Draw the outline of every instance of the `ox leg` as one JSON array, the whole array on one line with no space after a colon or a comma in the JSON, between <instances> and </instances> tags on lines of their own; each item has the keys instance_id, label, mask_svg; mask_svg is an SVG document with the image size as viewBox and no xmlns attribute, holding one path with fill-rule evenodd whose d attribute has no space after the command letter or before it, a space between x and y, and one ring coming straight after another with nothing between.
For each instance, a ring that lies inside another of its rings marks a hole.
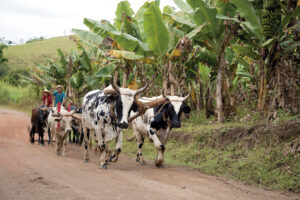
<instances>
[{"instance_id":1,"label":"ox leg","mask_svg":"<svg viewBox=\"0 0 300 200\"><path fill-rule=\"evenodd\" d=\"M80 135L79 144L81 146L83 142L84 137L83 130L82 128Z\"/></svg>"},{"instance_id":2,"label":"ox leg","mask_svg":"<svg viewBox=\"0 0 300 200\"><path fill-rule=\"evenodd\" d=\"M40 128L39 131L39 143L44 146L45 145L44 142L44 132L43 128Z\"/></svg>"},{"instance_id":3,"label":"ox leg","mask_svg":"<svg viewBox=\"0 0 300 200\"><path fill-rule=\"evenodd\" d=\"M92 149L92 141L94 137L92 134L92 130L88 130L88 132L89 144L88 142L89 149Z\"/></svg>"},{"instance_id":4,"label":"ox leg","mask_svg":"<svg viewBox=\"0 0 300 200\"><path fill-rule=\"evenodd\" d=\"M34 142L35 127L34 125L33 125L30 132L30 140L31 144L34 144L35 140Z\"/></svg>"},{"instance_id":5,"label":"ox leg","mask_svg":"<svg viewBox=\"0 0 300 200\"><path fill-rule=\"evenodd\" d=\"M113 162L117 162L119 154L121 153L122 145L122 140L123 134L121 130L120 130L118 135L116 139L116 146L115 153L111 156L110 157L110 161Z\"/></svg>"},{"instance_id":6,"label":"ox leg","mask_svg":"<svg viewBox=\"0 0 300 200\"><path fill-rule=\"evenodd\" d=\"M72 132L71 132L68 134L69 138L69 143L72 143ZM73 137L74 137L74 136L73 135Z\"/></svg>"},{"instance_id":7,"label":"ox leg","mask_svg":"<svg viewBox=\"0 0 300 200\"><path fill-rule=\"evenodd\" d=\"M68 134L66 133L64 133L64 135L62 139L62 145L61 143L63 150L63 155L65 158L66 154L66 150L67 140Z\"/></svg>"},{"instance_id":8,"label":"ox leg","mask_svg":"<svg viewBox=\"0 0 300 200\"><path fill-rule=\"evenodd\" d=\"M52 141L51 133L50 128L49 126L48 129L48 145L50 145Z\"/></svg>"},{"instance_id":9,"label":"ox leg","mask_svg":"<svg viewBox=\"0 0 300 200\"><path fill-rule=\"evenodd\" d=\"M158 167L163 167L164 157L165 146L163 145L162 144L159 139L157 135L155 130L149 129L148 132L150 139L152 139L157 150L157 157L155 161L155 166Z\"/></svg>"},{"instance_id":10,"label":"ox leg","mask_svg":"<svg viewBox=\"0 0 300 200\"><path fill-rule=\"evenodd\" d=\"M88 129L85 127L83 127L84 141L84 158L85 162L88 162L89 161L88 150L88 143L89 139L88 134Z\"/></svg>"},{"instance_id":11,"label":"ox leg","mask_svg":"<svg viewBox=\"0 0 300 200\"><path fill-rule=\"evenodd\" d=\"M138 148L138 151L136 161L139 162L144 165L145 163L146 165L146 163L143 156L142 152L142 148L144 143L144 136L138 131L134 131L134 135L135 135Z\"/></svg>"},{"instance_id":12,"label":"ox leg","mask_svg":"<svg viewBox=\"0 0 300 200\"><path fill-rule=\"evenodd\" d=\"M104 143L103 140L103 134L102 137L98 135L101 135L101 133L97 135L96 136L96 131L94 131L94 136L93 137L95 141L96 145L94 149L94 153L96 154L98 149L99 149L101 153L101 146L100 145ZM92 146L92 143L89 144Z\"/></svg>"},{"instance_id":13,"label":"ox leg","mask_svg":"<svg viewBox=\"0 0 300 200\"><path fill-rule=\"evenodd\" d=\"M95 131L97 138L96 138L98 143L97 146L100 150L100 156L99 165L100 169L107 169L108 161L107 153L109 148L108 149L108 144L105 140L105 134L100 130L95 130Z\"/></svg>"},{"instance_id":14,"label":"ox leg","mask_svg":"<svg viewBox=\"0 0 300 200\"><path fill-rule=\"evenodd\" d=\"M72 143L75 143L76 133L77 135L76 131L74 132L73 130L73 134ZM70 134L71 134L71 133L70 132Z\"/></svg>"},{"instance_id":15,"label":"ox leg","mask_svg":"<svg viewBox=\"0 0 300 200\"><path fill-rule=\"evenodd\" d=\"M58 133L56 131L55 135L56 141L55 147L55 151L57 155L60 155L60 146L61 140L60 142L61 139Z\"/></svg>"},{"instance_id":16,"label":"ox leg","mask_svg":"<svg viewBox=\"0 0 300 200\"><path fill-rule=\"evenodd\" d=\"M54 146L53 141L54 143L55 128L54 124L52 124L54 123L50 124L50 136L51 140L50 143L50 147L53 147Z\"/></svg>"},{"instance_id":17,"label":"ox leg","mask_svg":"<svg viewBox=\"0 0 300 200\"><path fill-rule=\"evenodd\" d=\"M108 149L108 145L109 144L105 143L101 145L100 152L101 152L100 159L100 169L107 169L108 162L107 153Z\"/></svg>"},{"instance_id":18,"label":"ox leg","mask_svg":"<svg viewBox=\"0 0 300 200\"><path fill-rule=\"evenodd\" d=\"M78 138L79 140L79 130L78 132L77 128L75 128L72 124L73 136L73 143L78 144L79 142Z\"/></svg>"},{"instance_id":19,"label":"ox leg","mask_svg":"<svg viewBox=\"0 0 300 200\"><path fill-rule=\"evenodd\" d=\"M41 145L41 139L40 134L40 130L38 130L38 144Z\"/></svg>"}]
</instances>

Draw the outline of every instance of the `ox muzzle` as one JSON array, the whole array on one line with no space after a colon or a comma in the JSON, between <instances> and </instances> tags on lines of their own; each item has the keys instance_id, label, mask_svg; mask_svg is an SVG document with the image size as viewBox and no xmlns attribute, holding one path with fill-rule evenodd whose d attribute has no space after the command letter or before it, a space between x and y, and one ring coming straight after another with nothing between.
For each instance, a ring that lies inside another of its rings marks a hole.
<instances>
[{"instance_id":1,"label":"ox muzzle","mask_svg":"<svg viewBox=\"0 0 300 200\"><path fill-rule=\"evenodd\" d=\"M126 129L128 128L128 123L124 122L120 123L119 121L117 124L117 125L119 128Z\"/></svg>"}]
</instances>

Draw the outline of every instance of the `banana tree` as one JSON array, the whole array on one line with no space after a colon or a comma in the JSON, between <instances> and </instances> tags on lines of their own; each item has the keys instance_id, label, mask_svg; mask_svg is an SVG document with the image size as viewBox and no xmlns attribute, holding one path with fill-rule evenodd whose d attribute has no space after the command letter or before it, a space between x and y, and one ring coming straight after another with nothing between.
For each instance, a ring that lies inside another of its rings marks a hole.
<instances>
[{"instance_id":1,"label":"banana tree","mask_svg":"<svg viewBox=\"0 0 300 200\"><path fill-rule=\"evenodd\" d=\"M276 73L276 66L281 65L280 63L284 61L286 57L290 57L290 61L297 60L297 53L299 56L299 36L296 35L299 31L299 24L298 19L300 12L300 8L296 6L298 1L291 0L284 2L277 0L271 0L259 2L255 1L252 3L246 0L230 0L238 8L238 17L230 18L220 15L217 17L224 19L234 21L239 24L242 29L238 34L241 40L242 46L243 44L245 48L235 51L239 54L245 56L249 56L255 59L259 60L260 74L258 101L258 110L267 110L266 102L271 100L268 94L274 87L271 81Z\"/></svg>"},{"instance_id":2,"label":"banana tree","mask_svg":"<svg viewBox=\"0 0 300 200\"><path fill-rule=\"evenodd\" d=\"M212 2L205 2L201 0L187 0L187 3L180 1L176 0L175 3L182 8L182 11L189 15L192 20L192 22L199 26L207 23L208 25L203 28L200 33L196 35L194 39L194 43L199 45L207 49L198 55L203 63L203 60L205 64L210 64L216 60L217 62L217 68L212 68L217 70L216 85L216 96L217 108L218 122L224 122L224 110L230 110L229 97L230 96L227 83L226 82L225 72L227 68L226 57L225 53L226 47L230 46L230 42L237 28L235 24L228 21L224 21L215 17L219 14L228 16L235 16L236 10L233 5L229 2L217 1L213 7L210 6ZM226 114L229 115L228 111Z\"/></svg>"}]
</instances>

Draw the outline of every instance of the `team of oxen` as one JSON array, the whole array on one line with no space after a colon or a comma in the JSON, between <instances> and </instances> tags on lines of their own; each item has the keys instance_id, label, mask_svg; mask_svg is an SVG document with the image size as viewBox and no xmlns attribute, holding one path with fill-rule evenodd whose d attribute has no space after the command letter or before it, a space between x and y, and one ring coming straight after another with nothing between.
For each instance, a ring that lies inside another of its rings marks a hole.
<instances>
[{"instance_id":1,"label":"team of oxen","mask_svg":"<svg viewBox=\"0 0 300 200\"><path fill-rule=\"evenodd\" d=\"M190 113L191 109L185 102L190 94L190 90L187 96L183 97L175 96L167 96L163 89L161 95L152 98L140 97L140 95L147 89L148 85L138 90L132 90L128 88L122 88L117 85L113 77L109 86L102 90L94 90L89 92L84 96L82 108L69 107L67 110L63 107L59 108L54 107L50 109L44 108L40 108L32 110L32 120L31 118L32 127L30 131L30 141L34 144L34 133L39 133L39 143L44 145L44 141L43 137L45 130L48 132L49 139L48 144L53 146L53 139L55 136L55 150L58 155L62 154L66 156L66 147L68 138L73 130L73 141L77 144L84 143L84 161L89 162L88 148L92 138L96 143L96 149L100 150L100 168L106 169L109 162L116 162L121 151L122 147L122 129L128 129L130 122L134 131L133 138L136 139L138 150L136 161L145 164L142 152L144 140L147 136L153 142L157 150L157 157L155 161L156 167L163 167L165 147L169 137L171 129L180 127L181 123L180 119L182 112L186 113ZM109 147L109 143L115 139L116 145L114 152ZM71 137L69 139L71 143Z\"/></svg>"}]
</instances>

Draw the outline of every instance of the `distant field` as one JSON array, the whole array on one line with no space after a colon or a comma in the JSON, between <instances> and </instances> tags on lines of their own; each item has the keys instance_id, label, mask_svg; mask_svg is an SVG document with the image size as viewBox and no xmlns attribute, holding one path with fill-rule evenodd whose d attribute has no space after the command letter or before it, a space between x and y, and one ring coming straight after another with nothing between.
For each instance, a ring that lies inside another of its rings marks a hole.
<instances>
[{"instance_id":1,"label":"distant field","mask_svg":"<svg viewBox=\"0 0 300 200\"><path fill-rule=\"evenodd\" d=\"M59 48L69 53L71 49L76 49L76 44L70 40L68 36L63 37L59 37L50 39L46 39L41 41L36 41L31 43L20 45L9 46L8 48L4 50L4 57L8 58L8 64L10 68L16 68L31 67L37 64L46 64L49 58L57 58L57 49Z\"/></svg>"}]
</instances>

